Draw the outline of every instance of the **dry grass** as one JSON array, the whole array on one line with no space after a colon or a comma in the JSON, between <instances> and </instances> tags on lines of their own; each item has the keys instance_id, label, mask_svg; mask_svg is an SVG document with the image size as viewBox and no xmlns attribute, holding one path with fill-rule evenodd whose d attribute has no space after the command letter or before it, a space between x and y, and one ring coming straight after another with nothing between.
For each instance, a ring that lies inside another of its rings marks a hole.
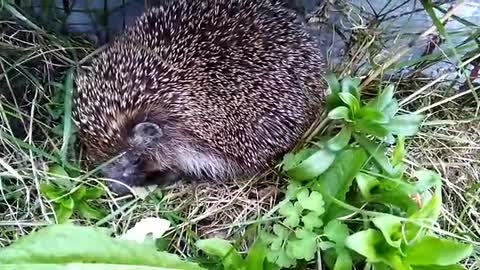
<instances>
[{"instance_id":1,"label":"dry grass","mask_svg":"<svg viewBox=\"0 0 480 270\"><path fill-rule=\"evenodd\" d=\"M55 222L55 214L51 204L39 191L40 184L49 181L46 175L48 167L62 158L62 140L61 117L65 110L63 103L63 80L68 69L94 49L89 44L32 30L32 25L16 22L13 16L0 21L0 234L0 247L7 245L36 227ZM480 121L477 103L473 94L450 87L450 81L433 82L417 72L400 78L382 78L398 84L398 96L402 97L404 109L409 111L424 110L428 116L422 132L410 140L408 161L411 166L431 168L441 173L445 181L444 202L442 225L448 231L480 241L480 228L478 221L480 214ZM176 225L174 230L166 236L171 239L170 245L180 254L192 255L191 244L195 239L214 236L236 239L248 233L249 227L259 222L259 218L269 212L275 206L285 180L271 172L267 176L242 182L223 185L204 183L193 186L180 183L162 191L154 190L142 193L140 197L128 197L114 198L110 193L97 203L109 213L104 219L96 222L87 220L78 215L74 216L76 222L109 226L121 233L142 217L151 216L166 217ZM365 77L372 68L380 68L371 62L372 55L383 54L382 41L382 32L364 20L360 25L356 16L348 17L357 30L344 35L349 37L346 53L340 66L335 66L344 74L354 74ZM65 155L75 163L79 156L73 142ZM364 91L373 91L380 82L378 75ZM98 181L94 176L74 180L93 184ZM480 254L472 257L471 269L480 269L479 265L474 265ZM328 14L320 12L321 16Z\"/></svg>"}]
</instances>

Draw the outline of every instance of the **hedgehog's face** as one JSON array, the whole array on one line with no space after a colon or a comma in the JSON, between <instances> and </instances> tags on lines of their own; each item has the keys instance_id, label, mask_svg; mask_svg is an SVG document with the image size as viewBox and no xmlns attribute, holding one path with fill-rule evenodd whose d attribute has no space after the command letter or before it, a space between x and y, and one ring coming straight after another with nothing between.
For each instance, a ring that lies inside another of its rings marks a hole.
<instances>
[{"instance_id":1,"label":"hedgehog's face","mask_svg":"<svg viewBox=\"0 0 480 270\"><path fill-rule=\"evenodd\" d=\"M149 149L154 148L162 136L162 130L157 124L149 122L143 122L134 126L128 139L130 148L125 151L122 156L117 159L103 169L103 175L107 178L111 179L109 186L112 191L118 194L124 194L129 192L128 186L140 186L148 180L148 169L151 158L149 154Z\"/></svg>"}]
</instances>

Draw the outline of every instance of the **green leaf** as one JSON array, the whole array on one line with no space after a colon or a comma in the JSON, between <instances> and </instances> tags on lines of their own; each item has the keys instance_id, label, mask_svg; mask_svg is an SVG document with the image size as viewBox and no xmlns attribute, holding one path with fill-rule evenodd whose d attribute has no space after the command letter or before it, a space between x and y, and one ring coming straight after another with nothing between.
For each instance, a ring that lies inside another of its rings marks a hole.
<instances>
[{"instance_id":1,"label":"green leaf","mask_svg":"<svg viewBox=\"0 0 480 270\"><path fill-rule=\"evenodd\" d=\"M351 257L348 251L349 250L343 249L338 253L338 256L334 266L333 270L351 270L353 266L352 258Z\"/></svg>"},{"instance_id":2,"label":"green leaf","mask_svg":"<svg viewBox=\"0 0 480 270\"><path fill-rule=\"evenodd\" d=\"M325 226L324 231L325 235L327 236L329 240L334 241L338 246L338 244L342 246L344 245L346 239L349 235L349 231L347 226L343 223L337 220L332 220Z\"/></svg>"},{"instance_id":3,"label":"green leaf","mask_svg":"<svg viewBox=\"0 0 480 270\"><path fill-rule=\"evenodd\" d=\"M103 228L77 226L70 224L49 226L32 233L4 248L0 249L0 269L6 269L7 265L11 269L36 269L25 267L26 264L49 266L42 269L60 269L65 270L71 268L70 264L75 264L75 269L145 269L158 270L167 268L181 270L204 270L195 264L181 260L178 256L164 252L158 252L152 246L140 243L113 238L108 235L112 232Z\"/></svg>"},{"instance_id":4,"label":"green leaf","mask_svg":"<svg viewBox=\"0 0 480 270\"><path fill-rule=\"evenodd\" d=\"M397 143L392 156L392 165L395 166L396 166L402 163L405 156L405 146L404 141L405 141L403 136L398 136L397 139Z\"/></svg>"},{"instance_id":5,"label":"green leaf","mask_svg":"<svg viewBox=\"0 0 480 270\"><path fill-rule=\"evenodd\" d=\"M79 201L84 198L84 197L86 193L87 189L84 185L80 185L75 192L71 194L72 199L76 201Z\"/></svg>"},{"instance_id":6,"label":"green leaf","mask_svg":"<svg viewBox=\"0 0 480 270\"><path fill-rule=\"evenodd\" d=\"M221 258L225 269L237 269L239 265L243 265L244 261L241 256L238 252L229 241L222 239L212 238L210 239L205 239L199 240L195 243L196 247L203 251L207 254L211 256L215 256Z\"/></svg>"},{"instance_id":7,"label":"green leaf","mask_svg":"<svg viewBox=\"0 0 480 270\"><path fill-rule=\"evenodd\" d=\"M381 232L373 229L366 229L368 230L361 231L347 237L345 241L345 245L349 248L353 250L363 256L369 259L370 262L380 262L380 257L377 253L375 247L384 240Z\"/></svg>"},{"instance_id":8,"label":"green leaf","mask_svg":"<svg viewBox=\"0 0 480 270\"><path fill-rule=\"evenodd\" d=\"M306 230L310 230L311 231L315 228L320 228L323 224L323 222L319 214L315 212L311 212L306 215L302 217L302 221Z\"/></svg>"},{"instance_id":9,"label":"green leaf","mask_svg":"<svg viewBox=\"0 0 480 270\"><path fill-rule=\"evenodd\" d=\"M332 120L338 120L342 119L349 120L350 118L350 111L347 107L343 106L339 106L332 110L328 113L328 118Z\"/></svg>"},{"instance_id":10,"label":"green leaf","mask_svg":"<svg viewBox=\"0 0 480 270\"><path fill-rule=\"evenodd\" d=\"M415 185L417 192L422 193L426 191L432 187L436 187L438 189L442 188L441 187L441 180L440 176L436 173L430 170L417 170L419 171L415 171L415 176L418 180L415 184Z\"/></svg>"},{"instance_id":11,"label":"green leaf","mask_svg":"<svg viewBox=\"0 0 480 270\"><path fill-rule=\"evenodd\" d=\"M330 196L345 202L345 195L349 190L354 178L362 168L367 158L367 156L364 150L360 148L350 149L341 151L334 163L325 173L320 176L316 182L318 184L312 188L318 188L318 191L322 193L324 192ZM323 221L327 222L337 214L338 214L339 210L338 206L331 206L332 200L325 196L323 196L326 212L323 217Z\"/></svg>"},{"instance_id":12,"label":"green leaf","mask_svg":"<svg viewBox=\"0 0 480 270\"><path fill-rule=\"evenodd\" d=\"M75 205L75 203L71 196L67 196L63 198L62 198L60 202L60 204L64 207L68 209L73 209Z\"/></svg>"},{"instance_id":13,"label":"green leaf","mask_svg":"<svg viewBox=\"0 0 480 270\"><path fill-rule=\"evenodd\" d=\"M42 183L40 186L40 189L41 193L45 195L48 199L53 201L60 197L64 194L64 192L55 186L51 184L46 183Z\"/></svg>"},{"instance_id":14,"label":"green leaf","mask_svg":"<svg viewBox=\"0 0 480 270\"><path fill-rule=\"evenodd\" d=\"M73 184L68 174L64 169L63 167L57 164L55 164L49 168L48 173L51 177L51 181L60 186L66 190L70 190L73 188Z\"/></svg>"},{"instance_id":15,"label":"green leaf","mask_svg":"<svg viewBox=\"0 0 480 270\"><path fill-rule=\"evenodd\" d=\"M296 259L304 259L307 261L313 260L317 251L316 235L313 232L301 229L297 229L295 233L297 239L293 239L288 241L287 246L287 253Z\"/></svg>"},{"instance_id":16,"label":"green leaf","mask_svg":"<svg viewBox=\"0 0 480 270\"><path fill-rule=\"evenodd\" d=\"M303 209L306 209L314 212L318 214L319 215L323 214L325 210L324 207L324 201L322 196L319 192L315 191L313 191L309 194L308 195L308 191L304 192L302 192L298 194L297 198L299 203Z\"/></svg>"},{"instance_id":17,"label":"green leaf","mask_svg":"<svg viewBox=\"0 0 480 270\"><path fill-rule=\"evenodd\" d=\"M373 106L379 110L382 111L392 102L394 94L394 85L388 85L388 86L384 88L382 92L369 104Z\"/></svg>"},{"instance_id":18,"label":"green leaf","mask_svg":"<svg viewBox=\"0 0 480 270\"><path fill-rule=\"evenodd\" d=\"M88 219L99 220L103 218L107 215L105 212L98 209L96 209L92 207L87 203L85 201L81 201L76 203L77 205L76 209L79 211L82 216Z\"/></svg>"},{"instance_id":19,"label":"green leaf","mask_svg":"<svg viewBox=\"0 0 480 270\"><path fill-rule=\"evenodd\" d=\"M339 151L345 148L348 144L351 138L352 130L351 126L347 125L342 128L338 134L337 134L327 142L327 147L332 151Z\"/></svg>"},{"instance_id":20,"label":"green leaf","mask_svg":"<svg viewBox=\"0 0 480 270\"><path fill-rule=\"evenodd\" d=\"M400 115L394 116L386 126L389 131L397 135L407 136L411 136L415 135L418 131L424 118L424 115L412 114L406 114L404 115Z\"/></svg>"},{"instance_id":21,"label":"green leaf","mask_svg":"<svg viewBox=\"0 0 480 270\"><path fill-rule=\"evenodd\" d=\"M383 111L384 116L388 118L389 119L393 118L395 116L399 109L399 105L397 100L395 99L394 99L383 109L382 113Z\"/></svg>"},{"instance_id":22,"label":"green leaf","mask_svg":"<svg viewBox=\"0 0 480 270\"><path fill-rule=\"evenodd\" d=\"M248 270L261 270L263 269L263 265L267 255L267 246L261 238L257 238L252 246L251 246L245 259L245 269Z\"/></svg>"},{"instance_id":23,"label":"green leaf","mask_svg":"<svg viewBox=\"0 0 480 270\"><path fill-rule=\"evenodd\" d=\"M390 175L394 175L396 173L393 167L390 163L387 157L385 156L386 150L383 146L372 141L367 139L365 136L361 136L354 134L354 136L357 142L371 155L378 165L382 168L384 172Z\"/></svg>"},{"instance_id":24,"label":"green leaf","mask_svg":"<svg viewBox=\"0 0 480 270\"><path fill-rule=\"evenodd\" d=\"M383 125L376 123L375 122L363 119L360 119L355 121L355 129L367 135L371 135L375 136L380 139L382 139L387 136L388 132L388 131Z\"/></svg>"},{"instance_id":25,"label":"green leaf","mask_svg":"<svg viewBox=\"0 0 480 270\"><path fill-rule=\"evenodd\" d=\"M402 241L402 219L398 217L392 215L384 214L386 215L379 216L372 219L372 221L375 225L382 233L387 243L391 246L395 248L400 249Z\"/></svg>"},{"instance_id":26,"label":"green leaf","mask_svg":"<svg viewBox=\"0 0 480 270\"><path fill-rule=\"evenodd\" d=\"M315 153L304 160L300 164L293 168L287 171L287 174L294 180L301 181L310 180L317 177L330 167L330 165L334 162L335 158L335 153L332 152L326 149L320 149Z\"/></svg>"},{"instance_id":27,"label":"green leaf","mask_svg":"<svg viewBox=\"0 0 480 270\"><path fill-rule=\"evenodd\" d=\"M369 199L371 196L371 190L376 187L380 184L379 180L375 177L364 173L358 173L355 179L361 193L364 198Z\"/></svg>"},{"instance_id":28,"label":"green leaf","mask_svg":"<svg viewBox=\"0 0 480 270\"><path fill-rule=\"evenodd\" d=\"M84 198L87 199L97 199L103 196L106 192L106 191L99 183L98 185L91 187L87 188L86 193Z\"/></svg>"},{"instance_id":29,"label":"green leaf","mask_svg":"<svg viewBox=\"0 0 480 270\"><path fill-rule=\"evenodd\" d=\"M375 108L368 106L364 106L357 112L356 117L358 119L362 119L368 121L370 121L376 123L386 124L389 122L387 117L380 111L379 111Z\"/></svg>"},{"instance_id":30,"label":"green leaf","mask_svg":"<svg viewBox=\"0 0 480 270\"><path fill-rule=\"evenodd\" d=\"M296 182L292 181L292 183L291 181L287 187L286 195L286 199L291 200L293 200L297 198L297 195L299 192L305 190Z\"/></svg>"},{"instance_id":31,"label":"green leaf","mask_svg":"<svg viewBox=\"0 0 480 270\"><path fill-rule=\"evenodd\" d=\"M470 244L465 244L446 239L440 239L433 236L427 236L415 243L405 247L406 261L407 262L412 265L440 265L445 266L458 263L458 262L471 255L473 251L473 246Z\"/></svg>"},{"instance_id":32,"label":"green leaf","mask_svg":"<svg viewBox=\"0 0 480 270\"><path fill-rule=\"evenodd\" d=\"M302 210L299 204L298 203L292 204L292 202L288 201L284 201L280 207L279 210L279 214L285 217L284 223L285 225L293 228L299 225L300 215L300 214Z\"/></svg>"},{"instance_id":33,"label":"green leaf","mask_svg":"<svg viewBox=\"0 0 480 270\"><path fill-rule=\"evenodd\" d=\"M413 270L467 270L464 266L457 264L453 265L443 266L436 265L420 266L416 265L411 267L412 269Z\"/></svg>"},{"instance_id":34,"label":"green leaf","mask_svg":"<svg viewBox=\"0 0 480 270\"><path fill-rule=\"evenodd\" d=\"M283 161L282 160L283 166L283 171L287 171L297 166L303 161L318 151L318 148L314 147L310 147L312 148L305 148L301 150L296 153L289 153L285 155Z\"/></svg>"},{"instance_id":35,"label":"green leaf","mask_svg":"<svg viewBox=\"0 0 480 270\"><path fill-rule=\"evenodd\" d=\"M355 96L350 93L344 92L342 92L338 94L341 100L346 104L347 104L350 109L355 116L356 112L360 109L360 102Z\"/></svg>"},{"instance_id":36,"label":"green leaf","mask_svg":"<svg viewBox=\"0 0 480 270\"><path fill-rule=\"evenodd\" d=\"M65 207L60 204L59 205L55 207L55 211L57 218L58 223L64 223L69 220L69 219L73 214L73 209L70 209Z\"/></svg>"}]
</instances>

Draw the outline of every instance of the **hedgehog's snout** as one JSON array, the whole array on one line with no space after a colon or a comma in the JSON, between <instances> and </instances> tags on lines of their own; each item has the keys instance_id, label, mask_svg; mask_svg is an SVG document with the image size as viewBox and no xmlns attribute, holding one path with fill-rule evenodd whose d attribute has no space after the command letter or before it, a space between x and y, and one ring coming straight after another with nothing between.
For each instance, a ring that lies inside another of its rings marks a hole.
<instances>
[{"instance_id":1,"label":"hedgehog's snout","mask_svg":"<svg viewBox=\"0 0 480 270\"><path fill-rule=\"evenodd\" d=\"M140 155L132 151L128 151L118 159L104 169L103 168L103 173L104 177L110 179L108 183L110 190L120 195L122 195L130 192L131 187L139 185L145 181L145 174L143 171L143 163L142 159Z\"/></svg>"}]
</instances>

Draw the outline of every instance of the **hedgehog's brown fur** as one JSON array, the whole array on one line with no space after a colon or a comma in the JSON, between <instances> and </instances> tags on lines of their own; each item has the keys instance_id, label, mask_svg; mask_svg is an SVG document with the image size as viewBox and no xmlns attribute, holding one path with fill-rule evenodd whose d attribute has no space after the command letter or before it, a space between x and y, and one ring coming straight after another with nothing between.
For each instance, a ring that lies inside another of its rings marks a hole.
<instances>
[{"instance_id":1,"label":"hedgehog's brown fur","mask_svg":"<svg viewBox=\"0 0 480 270\"><path fill-rule=\"evenodd\" d=\"M106 160L126 150L126 157L109 171L118 171L116 179L130 185L141 185L143 180L129 180L121 179L128 168L135 177L145 177L138 171L174 171L199 177L218 179L251 176L269 167L282 154L291 149L312 122L321 108L325 91L323 76L324 68L320 52L294 15L279 5L261 1L239 0L180 0L164 3L162 7L150 9L128 29L125 34L113 42L93 63L93 69L77 77L78 95L75 101L75 116L80 128L81 139L91 157L96 160ZM157 124L161 131L154 142L145 142L145 138L131 131L138 123ZM139 161L131 156L141 157L143 166L131 169Z\"/></svg>"}]
</instances>

